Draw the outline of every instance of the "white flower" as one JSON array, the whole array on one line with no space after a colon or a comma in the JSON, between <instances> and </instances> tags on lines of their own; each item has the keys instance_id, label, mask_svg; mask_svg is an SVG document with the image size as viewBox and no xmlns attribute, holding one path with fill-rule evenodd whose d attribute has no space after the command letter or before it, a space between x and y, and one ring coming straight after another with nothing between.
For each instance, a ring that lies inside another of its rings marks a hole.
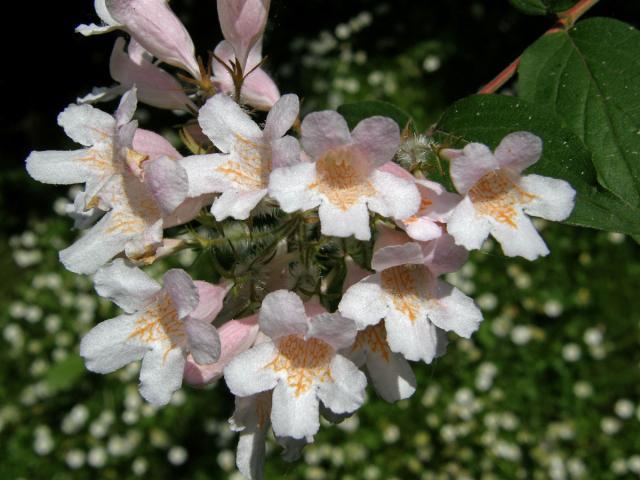
<instances>
[{"instance_id":1,"label":"white flower","mask_svg":"<svg viewBox=\"0 0 640 480\"><path fill-rule=\"evenodd\" d=\"M465 250L455 246L450 236L444 235L436 240L422 244L412 242L403 234L396 232L397 242L379 248L373 256L372 266L377 273L362 280L345 291L338 310L345 316L355 320L360 330L379 323L383 318L387 341L391 351L400 353L408 360L429 362L443 354L446 347L446 331L454 331L467 339L478 327L483 316L472 300L457 289L437 278L438 274L457 269L466 258ZM377 375L383 370L378 368L370 374Z\"/></svg>"},{"instance_id":2,"label":"white flower","mask_svg":"<svg viewBox=\"0 0 640 480\"><path fill-rule=\"evenodd\" d=\"M371 236L369 224L369 210L397 220L403 220L416 213L420 204L420 195L414 182L383 171L379 168L392 159L399 146L400 134L398 125L391 119L384 117L373 117L362 120L351 133L342 115L332 111L322 111L307 115L301 125L301 139L304 150L314 161L274 170L269 181L269 194L278 201L284 212L313 209L318 206L322 234L342 237L354 236L360 240L368 240Z\"/></svg>"},{"instance_id":3,"label":"white flower","mask_svg":"<svg viewBox=\"0 0 640 480\"><path fill-rule=\"evenodd\" d=\"M330 410L337 414L353 412L363 404L366 378L351 361L338 352L353 345L357 329L353 322L337 313L329 314L320 309L309 306L309 317L300 298L294 293L281 290L268 294L263 301L260 313L260 329L270 339L237 356L225 369L225 379L232 393L241 397L246 397L262 392L273 390L271 417L273 431L276 436L298 439L310 439L319 430L319 415L320 401Z\"/></svg>"},{"instance_id":4,"label":"white flower","mask_svg":"<svg viewBox=\"0 0 640 480\"><path fill-rule=\"evenodd\" d=\"M448 231L455 238L457 243L471 250L480 248L490 233L499 241L506 256L521 256L530 260L549 254L548 248L525 213L555 221L565 220L573 209L575 192L566 181L535 175L521 176L522 171L539 160L542 150L542 142L539 137L527 132L517 132L506 135L493 154L487 146L477 143L470 143L461 150L443 149L442 154L451 160L451 177L457 190L465 197L453 211L447 225Z\"/></svg>"},{"instance_id":5,"label":"white flower","mask_svg":"<svg viewBox=\"0 0 640 480\"><path fill-rule=\"evenodd\" d=\"M273 168L297 164L300 160L300 151L298 142L294 137L284 135L292 126L298 115L299 103L297 96L290 94L282 96L269 113L263 130L230 98L224 94L216 94L200 110L199 121L203 131L223 154L198 155L185 158L183 165L188 175L190 197L196 197L207 193L222 192L221 196L213 203L212 212L218 221L230 217L242 220L247 219L251 211L267 193L268 179Z\"/></svg>"},{"instance_id":6,"label":"white flower","mask_svg":"<svg viewBox=\"0 0 640 480\"><path fill-rule=\"evenodd\" d=\"M176 269L170 270L164 275L164 283L162 287L143 272L120 259L99 270L95 277L96 290L100 295L110 299L124 310L125 314L98 324L81 340L80 351L89 370L99 373L110 373L132 362L142 359L140 375L140 394L152 404L163 405L170 401L172 393L181 387L186 355L190 352L196 361L203 363L213 363L219 358L220 346L217 332L210 322L218 312L203 318L199 312L210 310L199 304L199 286L205 282L194 283L184 271Z\"/></svg>"}]
</instances>

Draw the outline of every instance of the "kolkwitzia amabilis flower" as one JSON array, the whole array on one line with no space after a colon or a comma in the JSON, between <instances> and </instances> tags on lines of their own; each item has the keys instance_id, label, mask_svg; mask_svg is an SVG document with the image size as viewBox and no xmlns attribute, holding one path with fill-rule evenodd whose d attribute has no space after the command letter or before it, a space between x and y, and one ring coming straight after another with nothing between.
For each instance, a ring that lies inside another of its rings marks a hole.
<instances>
[{"instance_id":1,"label":"kolkwitzia amabilis flower","mask_svg":"<svg viewBox=\"0 0 640 480\"><path fill-rule=\"evenodd\" d=\"M260 110L268 111L273 107L280 97L280 93L276 85L269 75L259 66L262 61L262 42L257 42L249 53L244 81L242 85L240 103L248 105ZM213 81L216 88L225 93L232 95L235 91L235 85L228 70L217 60L213 65ZM217 57L227 64L234 58L234 50L227 41L222 41L217 46L214 52Z\"/></svg>"},{"instance_id":2,"label":"kolkwitzia amabilis flower","mask_svg":"<svg viewBox=\"0 0 640 480\"><path fill-rule=\"evenodd\" d=\"M550 252L548 248L525 213L554 221L562 221L569 217L574 205L575 190L565 181L537 175L521 175L522 171L537 162L542 152L542 140L529 132L516 132L505 136L493 154L487 146L477 143L470 143L461 150L446 149L442 151L443 156L451 160L450 173L455 187L465 197L452 213L447 225L448 230L458 243L469 249L478 249L489 234L494 236L507 256L521 256L531 261Z\"/></svg>"},{"instance_id":3,"label":"kolkwitzia amabilis flower","mask_svg":"<svg viewBox=\"0 0 640 480\"><path fill-rule=\"evenodd\" d=\"M110 59L110 75L119 85L109 88L97 88L90 94L78 100L79 103L91 103L99 101L108 101L120 95L134 86L137 88L137 95L139 101L158 108L177 110L196 109L192 101L188 98L179 82L170 74L162 69L152 62L152 57L135 40L131 39L125 52L125 39L121 37L116 40Z\"/></svg>"},{"instance_id":4,"label":"kolkwitzia amabilis flower","mask_svg":"<svg viewBox=\"0 0 640 480\"><path fill-rule=\"evenodd\" d=\"M273 390L273 403L270 417L275 436L310 440L319 428L319 402L337 414L356 411L363 403L366 378L354 364L339 352L352 345L356 335L356 325L352 320L345 318L338 313L330 314L317 307L308 306L306 311L301 299L293 292L280 290L267 295L263 301L259 315L260 331L271 339L239 355L225 368L224 375L230 391L241 398Z\"/></svg>"},{"instance_id":5,"label":"kolkwitzia amabilis flower","mask_svg":"<svg viewBox=\"0 0 640 480\"><path fill-rule=\"evenodd\" d=\"M260 41L265 29L271 0L217 0L217 6L219 21L224 38L231 46L243 72L248 73L247 62L251 49Z\"/></svg>"},{"instance_id":6,"label":"kolkwitzia amabilis flower","mask_svg":"<svg viewBox=\"0 0 640 480\"><path fill-rule=\"evenodd\" d=\"M165 140L155 133L137 129L137 122L131 120L136 107L135 89L124 95L114 117L88 105L70 105L57 119L69 137L88 148L67 152L48 151L31 153L27 160L27 170L33 178L46 183L61 184L87 183L77 205L78 210L96 209L107 212L87 233L68 248L60 252L61 261L68 269L77 273L92 273L123 250L130 258L141 259L151 254L162 241L163 228L181 223L194 213L191 204L185 201L188 191L187 176L177 160L181 155Z\"/></svg>"},{"instance_id":7,"label":"kolkwitzia amabilis flower","mask_svg":"<svg viewBox=\"0 0 640 480\"><path fill-rule=\"evenodd\" d=\"M168 5L168 0L95 0L94 4L96 12L105 25L99 26L94 24L77 26L76 31L86 36L104 33L119 29L123 30L130 34L132 38L155 57L165 63L185 69L195 78L200 78L200 69L195 57L195 48L189 34L184 26Z\"/></svg>"},{"instance_id":8,"label":"kolkwitzia amabilis flower","mask_svg":"<svg viewBox=\"0 0 640 480\"><path fill-rule=\"evenodd\" d=\"M80 352L89 370L99 373L110 373L131 362L143 359L140 374L140 393L150 403L161 405L168 403L173 392L180 388L187 354L191 353L194 359L201 363L214 363L220 356L220 346L218 334L206 317L211 308L207 296L212 288L219 288L226 293L225 287L217 287L201 282L194 282L185 271L176 269L169 270L164 276L162 287L142 271L119 259L96 272L95 279L96 292L117 304L125 313L115 318L104 321L93 328L81 341ZM223 294L215 298L221 303ZM204 293L200 302L199 290Z\"/></svg>"},{"instance_id":9,"label":"kolkwitzia amabilis flower","mask_svg":"<svg viewBox=\"0 0 640 480\"><path fill-rule=\"evenodd\" d=\"M428 180L416 178L403 168L393 162L389 162L380 168L381 170L415 182L421 197L420 207L414 215L402 221L397 222L400 227L404 229L412 239L425 242L440 237L443 231L442 224L446 223L451 213L461 199L459 195L448 192L442 185Z\"/></svg>"},{"instance_id":10,"label":"kolkwitzia amabilis flower","mask_svg":"<svg viewBox=\"0 0 640 480\"><path fill-rule=\"evenodd\" d=\"M216 94L200 110L199 121L203 131L222 153L187 157L182 164L187 172L189 185L189 196L194 197L213 192L222 192L221 196L214 202L211 211L218 221L228 217L243 220L248 218L251 211L267 193L269 175L273 168L295 164L300 161L300 151L298 142L295 138L285 135L297 118L299 105L298 97L292 94L284 95L274 106L269 113L263 130L230 98L224 94Z\"/></svg>"},{"instance_id":11,"label":"kolkwitzia amabilis flower","mask_svg":"<svg viewBox=\"0 0 640 480\"><path fill-rule=\"evenodd\" d=\"M416 213L420 204L420 195L414 182L383 171L379 168L392 159L400 142L399 126L392 120L385 117L372 117L362 120L351 133L343 116L334 111L322 111L307 115L302 123L301 129L303 150L312 158L313 162L274 170L269 181L269 194L278 201L285 212L311 209L318 206L322 234L343 237L354 235L359 240L370 240L369 210L397 220L404 220Z\"/></svg>"},{"instance_id":12,"label":"kolkwitzia amabilis flower","mask_svg":"<svg viewBox=\"0 0 640 480\"><path fill-rule=\"evenodd\" d=\"M467 339L478 327L483 316L472 300L457 289L437 278L440 273L457 270L466 258L466 252L453 244L453 239L446 235L425 244L411 242L407 236L397 231L398 241L379 248L374 254L372 265L376 273L351 286L345 293L339 305L339 310L344 316L354 319L360 331L380 324L380 319L384 320L384 327L367 334L371 352L378 348L378 371L386 364L390 367L389 358L383 356L384 349L377 347L386 332L386 340L391 351L400 353L408 360L430 362L445 351L446 341L445 331L453 331ZM397 371L396 378L407 380ZM394 378L390 373L386 373L388 379ZM378 374L370 370L371 376ZM380 383L387 379L379 378Z\"/></svg>"}]
</instances>

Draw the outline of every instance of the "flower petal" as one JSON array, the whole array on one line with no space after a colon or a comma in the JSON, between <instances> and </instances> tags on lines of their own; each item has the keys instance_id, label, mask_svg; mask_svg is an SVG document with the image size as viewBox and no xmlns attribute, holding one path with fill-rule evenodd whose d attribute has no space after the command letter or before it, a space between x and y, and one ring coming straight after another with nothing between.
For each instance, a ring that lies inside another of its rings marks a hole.
<instances>
[{"instance_id":1,"label":"flower petal","mask_svg":"<svg viewBox=\"0 0 640 480\"><path fill-rule=\"evenodd\" d=\"M355 321L359 331L370 325L374 325L387 315L388 308L387 301L380 284L380 276L376 274L368 277L348 288L341 299L338 309L342 315Z\"/></svg>"},{"instance_id":2,"label":"flower petal","mask_svg":"<svg viewBox=\"0 0 640 480\"><path fill-rule=\"evenodd\" d=\"M249 217L251 212L257 205L267 194L267 189L261 189L253 191L242 191L234 189L229 189L224 192L213 204L211 212L219 222L229 217L239 220L245 220Z\"/></svg>"},{"instance_id":3,"label":"flower petal","mask_svg":"<svg viewBox=\"0 0 640 480\"><path fill-rule=\"evenodd\" d=\"M274 169L279 168L293 166L299 164L301 161L301 152L299 143L297 139L291 136L285 136L271 142L272 156L272 165Z\"/></svg>"},{"instance_id":4,"label":"flower petal","mask_svg":"<svg viewBox=\"0 0 640 480\"><path fill-rule=\"evenodd\" d=\"M283 137L289 130L297 119L299 111L299 100L296 94L286 94L281 97L269 112L267 116L265 127L263 132L265 139L274 140Z\"/></svg>"},{"instance_id":5,"label":"flower petal","mask_svg":"<svg viewBox=\"0 0 640 480\"><path fill-rule=\"evenodd\" d=\"M384 216L399 220L403 220L413 215L417 212L420 205L420 195L415 183L403 179L389 173L377 170L372 173L371 180L377 195L371 198L367 199L369 209Z\"/></svg>"},{"instance_id":6,"label":"flower petal","mask_svg":"<svg viewBox=\"0 0 640 480\"><path fill-rule=\"evenodd\" d=\"M456 243L463 246L469 250L476 250L480 248L485 240L488 236L491 229L490 221L487 218L477 215L474 207L469 197L465 197L453 211L447 225L447 232L454 237Z\"/></svg>"},{"instance_id":7,"label":"flower petal","mask_svg":"<svg viewBox=\"0 0 640 480\"><path fill-rule=\"evenodd\" d=\"M135 86L131 86L133 87L122 95L119 105L114 115L114 117L118 126L123 126L131 121L137 108L137 90Z\"/></svg>"},{"instance_id":8,"label":"flower petal","mask_svg":"<svg viewBox=\"0 0 640 480\"><path fill-rule=\"evenodd\" d=\"M542 140L535 135L529 132L514 132L504 137L496 149L494 155L500 166L504 168L508 168L514 172L519 173L528 167L537 162L541 155L542 151Z\"/></svg>"},{"instance_id":9,"label":"flower petal","mask_svg":"<svg viewBox=\"0 0 640 480\"><path fill-rule=\"evenodd\" d=\"M139 388L141 396L150 403L159 406L166 405L171 399L173 393L181 387L185 360L183 352L180 348L175 348L168 350L162 345L159 345L146 353L142 361L140 376L140 383Z\"/></svg>"},{"instance_id":10,"label":"flower petal","mask_svg":"<svg viewBox=\"0 0 640 480\"><path fill-rule=\"evenodd\" d=\"M147 130L138 128L135 132L132 144L132 148L136 151L144 155L148 155L151 159L162 157L167 157L173 160L177 160L182 158L182 155L175 149L171 143L162 136L154 132Z\"/></svg>"},{"instance_id":11,"label":"flower petal","mask_svg":"<svg viewBox=\"0 0 640 480\"><path fill-rule=\"evenodd\" d=\"M265 342L251 348L235 357L224 369L224 375L226 383L230 391L235 395L242 397L253 395L257 393L273 389L278 381L277 375L272 369L264 368L267 365L275 358L278 352L276 348L272 342Z\"/></svg>"},{"instance_id":12,"label":"flower petal","mask_svg":"<svg viewBox=\"0 0 640 480\"><path fill-rule=\"evenodd\" d=\"M148 350L148 347L129 340L130 335L136 327L137 315L120 315L120 316L101 322L89 331L82 339L80 346L80 355L84 358L87 369L97 373L110 373L134 361L140 360Z\"/></svg>"},{"instance_id":13,"label":"flower petal","mask_svg":"<svg viewBox=\"0 0 640 480\"><path fill-rule=\"evenodd\" d=\"M303 336L307 334L309 326L303 303L299 296L293 292L285 290L278 290L267 295L262 302L259 318L260 328L263 333L273 339L291 335L299 335Z\"/></svg>"},{"instance_id":14,"label":"flower petal","mask_svg":"<svg viewBox=\"0 0 640 480\"><path fill-rule=\"evenodd\" d=\"M448 331L452 331L465 338L470 338L473 332L477 330L483 318L482 314L472 299L457 289L445 282L433 279L433 283L430 287L430 299L428 305L428 316L429 320L442 330Z\"/></svg>"},{"instance_id":15,"label":"flower petal","mask_svg":"<svg viewBox=\"0 0 640 480\"><path fill-rule=\"evenodd\" d=\"M305 211L317 207L320 203L320 195L314 190L309 188L316 180L316 171L315 164L311 163L302 163L297 165L284 168L277 168L270 174L269 185L269 195L279 203L282 210L289 213L299 210Z\"/></svg>"},{"instance_id":16,"label":"flower petal","mask_svg":"<svg viewBox=\"0 0 640 480\"><path fill-rule=\"evenodd\" d=\"M190 276L183 270L174 268L169 270L164 274L163 281L163 288L171 298L173 304L176 309L179 318L183 318L190 314L197 306L199 301L198 290Z\"/></svg>"},{"instance_id":17,"label":"flower petal","mask_svg":"<svg viewBox=\"0 0 640 480\"><path fill-rule=\"evenodd\" d=\"M409 264L419 265L424 263L424 256L420 244L413 242L407 242L403 244L385 246L376 250L373 256L371 265L373 269L379 272L397 266Z\"/></svg>"},{"instance_id":18,"label":"flower petal","mask_svg":"<svg viewBox=\"0 0 640 480\"><path fill-rule=\"evenodd\" d=\"M189 351L196 363L203 365L212 364L219 360L221 349L220 339L217 331L214 326L209 323L189 317L184 320L185 330L187 334Z\"/></svg>"},{"instance_id":19,"label":"flower petal","mask_svg":"<svg viewBox=\"0 0 640 480\"><path fill-rule=\"evenodd\" d=\"M319 429L319 402L317 397L316 388L310 388L303 392L297 392L281 380L276 386L273 393L271 418L273 433L279 437L291 437L296 439L309 438L316 434Z\"/></svg>"},{"instance_id":20,"label":"flower petal","mask_svg":"<svg viewBox=\"0 0 640 480\"><path fill-rule=\"evenodd\" d=\"M345 145L351 142L351 137L348 126L344 118L338 113L334 111L321 111L308 114L301 123L301 141L305 152L315 159L320 157L329 150L335 148Z\"/></svg>"},{"instance_id":21,"label":"flower petal","mask_svg":"<svg viewBox=\"0 0 640 480\"><path fill-rule=\"evenodd\" d=\"M502 223L491 221L491 233L501 245L503 252L506 256L520 256L531 261L539 257L548 255L549 251L544 241L535 228L529 218L519 211L516 215L515 220L515 227Z\"/></svg>"},{"instance_id":22,"label":"flower petal","mask_svg":"<svg viewBox=\"0 0 640 480\"><path fill-rule=\"evenodd\" d=\"M575 203L575 197L576 193L569 183L563 180L556 179L537 175L528 175L521 178L520 183L520 187L528 193L537 197L522 206L524 211L531 215L554 221L562 221L568 218L572 211Z\"/></svg>"},{"instance_id":23,"label":"flower petal","mask_svg":"<svg viewBox=\"0 0 640 480\"><path fill-rule=\"evenodd\" d=\"M58 117L58 123L72 140L85 146L91 146L102 141L108 140L113 136L116 123L115 119L110 115L89 105L76 105L72 104L65 109Z\"/></svg>"},{"instance_id":24,"label":"flower petal","mask_svg":"<svg viewBox=\"0 0 640 480\"><path fill-rule=\"evenodd\" d=\"M324 313L313 316L309 321L309 329L304 339L315 338L319 339L332 346L335 350L339 350L350 347L353 343L355 339L357 330L355 322L348 318L343 317L340 313Z\"/></svg>"},{"instance_id":25,"label":"flower petal","mask_svg":"<svg viewBox=\"0 0 640 480\"><path fill-rule=\"evenodd\" d=\"M343 356L338 354L332 360L330 366L331 375L334 381L327 381L319 383L317 394L318 398L322 401L325 406L335 413L340 414L353 412L363 405L364 401L364 394L367 382L366 377L352 362Z\"/></svg>"},{"instance_id":26,"label":"flower petal","mask_svg":"<svg viewBox=\"0 0 640 480\"><path fill-rule=\"evenodd\" d=\"M359 122L351 133L352 140L373 166L379 167L387 162L392 160L400 145L400 130L397 123L393 120L387 117L379 116L373 116L365 119Z\"/></svg>"},{"instance_id":27,"label":"flower petal","mask_svg":"<svg viewBox=\"0 0 640 480\"><path fill-rule=\"evenodd\" d=\"M110 300L115 303L127 313L131 313L142 310L152 302L154 297L162 288L159 284L140 269L126 262L122 259L116 259L110 264L98 270L94 277L94 283L96 291L99 295Z\"/></svg>"},{"instance_id":28,"label":"flower petal","mask_svg":"<svg viewBox=\"0 0 640 480\"><path fill-rule=\"evenodd\" d=\"M91 168L91 164L82 160L90 155L89 149L84 150L68 151L32 151L26 161L26 165L27 171L31 177L40 182L51 184L69 184L84 183L93 175L97 173Z\"/></svg>"},{"instance_id":29,"label":"flower petal","mask_svg":"<svg viewBox=\"0 0 640 480\"><path fill-rule=\"evenodd\" d=\"M192 318L200 320L208 323L212 322L221 310L223 306L224 298L232 287L232 283L222 283L219 285L215 285L208 282L195 280L194 283L198 291L199 301L197 307L188 315Z\"/></svg>"},{"instance_id":30,"label":"flower petal","mask_svg":"<svg viewBox=\"0 0 640 480\"><path fill-rule=\"evenodd\" d=\"M454 272L460 269L468 259L469 253L464 247L455 244L454 238L450 235L446 233L438 238L429 242L421 244L424 264L428 267L431 273L435 276L445 273Z\"/></svg>"},{"instance_id":31,"label":"flower petal","mask_svg":"<svg viewBox=\"0 0 640 480\"><path fill-rule=\"evenodd\" d=\"M238 136L253 140L262 138L262 132L258 126L241 108L241 107L225 94L217 94L208 100L200 110L198 119L204 133L211 139L215 146L225 153L229 153L232 147L236 142Z\"/></svg>"},{"instance_id":32,"label":"flower petal","mask_svg":"<svg viewBox=\"0 0 640 480\"><path fill-rule=\"evenodd\" d=\"M369 223L369 215L365 202L355 204L347 210L343 210L328 201L323 201L320 206L319 211L319 215L321 226L321 231L323 235L340 237L347 237L354 235L356 239L367 241L371 238L371 233Z\"/></svg>"},{"instance_id":33,"label":"flower petal","mask_svg":"<svg viewBox=\"0 0 640 480\"><path fill-rule=\"evenodd\" d=\"M154 160L146 161L143 165L145 182L148 186L155 199L165 215L170 214L180 206L186 198L189 192L188 177L186 172L180 163L167 157L161 157Z\"/></svg>"},{"instance_id":34,"label":"flower petal","mask_svg":"<svg viewBox=\"0 0 640 480\"><path fill-rule=\"evenodd\" d=\"M224 191L230 185L229 181L220 174L216 169L227 161L227 155L215 154L207 154L205 155L196 155L187 157L180 161L182 168L186 171L187 175L189 190L188 196L193 198L205 194Z\"/></svg>"},{"instance_id":35,"label":"flower petal","mask_svg":"<svg viewBox=\"0 0 640 480\"><path fill-rule=\"evenodd\" d=\"M367 369L373 385L377 393L384 400L391 403L411 397L415 391L417 382L414 374L409 364L401 354L392 352L386 358L377 352L368 352L366 359Z\"/></svg>"},{"instance_id":36,"label":"flower petal","mask_svg":"<svg viewBox=\"0 0 640 480\"><path fill-rule=\"evenodd\" d=\"M441 350L438 343L442 341L437 332L438 328L432 323L425 318L419 318L412 322L407 316L402 314L391 307L385 319L385 325L387 333L387 341L391 350L402 354L407 360L416 361L423 361L430 364L438 355Z\"/></svg>"},{"instance_id":37,"label":"flower petal","mask_svg":"<svg viewBox=\"0 0 640 480\"><path fill-rule=\"evenodd\" d=\"M471 188L487 173L500 167L497 161L489 148L485 145L477 143L470 143L464 147L461 151L456 151L442 150L444 156L452 156L451 152L455 152L450 163L450 172L451 178L458 192L464 195Z\"/></svg>"}]
</instances>

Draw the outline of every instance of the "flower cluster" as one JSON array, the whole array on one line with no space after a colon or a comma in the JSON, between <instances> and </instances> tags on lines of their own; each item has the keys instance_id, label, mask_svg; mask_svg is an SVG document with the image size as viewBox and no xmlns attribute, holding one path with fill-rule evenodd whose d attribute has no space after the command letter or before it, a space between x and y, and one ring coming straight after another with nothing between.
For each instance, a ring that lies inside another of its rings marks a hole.
<instances>
[{"instance_id":1,"label":"flower cluster","mask_svg":"<svg viewBox=\"0 0 640 480\"><path fill-rule=\"evenodd\" d=\"M193 41L166 1L149 0L99 0L94 4L103 24L77 27L84 36L122 30L131 37L125 54L125 38L117 38L109 67L117 86L96 90L60 114L58 121L70 138L84 147L74 151L33 152L27 160L27 171L38 181L57 184L84 184L68 212L87 233L59 254L63 264L74 273L92 274L97 294L117 304L125 313L97 325L81 340L80 352L89 370L106 374L141 359L140 394L153 405L165 405L184 382L200 386L223 378L237 400L231 428L240 433L236 466L248 478L262 478L265 438L270 427L289 459L296 459L320 429L320 416L337 423L364 405L367 377L383 400L393 402L411 397L417 382L409 362L431 362L446 352L448 331L468 339L479 326L483 316L471 298L439 277L461 269L470 250L479 249L490 234L501 244L504 254L531 260L550 253L526 214L557 221L566 219L572 211L575 192L565 181L521 173L542 156L542 140L528 132L509 133L494 150L472 142L460 150L440 148L439 155L450 162L450 175L457 192L448 192L442 185L409 172L394 161L403 141L400 124L384 116L365 117L351 127L337 111L312 112L300 119L298 96L281 93L262 67L261 47L270 0L218 0L218 12L224 38L206 64L196 56ZM155 107L181 111L182 129L186 157L159 134L139 128L134 118L138 100ZM208 251L212 265L206 281L195 280L182 269L167 270L160 284L139 268L186 248ZM89 104L122 96L113 116Z\"/></svg>"}]
</instances>

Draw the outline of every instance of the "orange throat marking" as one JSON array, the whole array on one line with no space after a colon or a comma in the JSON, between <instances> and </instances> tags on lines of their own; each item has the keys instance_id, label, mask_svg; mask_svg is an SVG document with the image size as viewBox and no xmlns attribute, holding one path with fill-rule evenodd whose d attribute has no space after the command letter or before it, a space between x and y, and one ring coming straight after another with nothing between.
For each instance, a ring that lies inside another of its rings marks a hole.
<instances>
[{"instance_id":1,"label":"orange throat marking","mask_svg":"<svg viewBox=\"0 0 640 480\"><path fill-rule=\"evenodd\" d=\"M166 293L162 293L156 302L149 306L145 312L136 319L136 327L129 336L129 339L136 339L145 344L163 343L169 342L164 354L165 359L168 353L175 348L182 347L186 342L186 334L183 323L179 318L176 310L171 299Z\"/></svg>"},{"instance_id":2,"label":"orange throat marking","mask_svg":"<svg viewBox=\"0 0 640 480\"><path fill-rule=\"evenodd\" d=\"M359 169L357 154L347 147L340 147L329 151L316 162L317 181L309 186L309 188L317 188L319 192L326 196L330 202L344 212L358 203L362 197L370 197L375 195L376 191L364 172Z\"/></svg>"},{"instance_id":3,"label":"orange throat marking","mask_svg":"<svg viewBox=\"0 0 640 480\"><path fill-rule=\"evenodd\" d=\"M233 148L240 160L229 160L224 164L216 168L216 171L226 176L239 186L249 191L259 190L267 187L269 178L272 168L271 156L269 150L266 146L235 133L236 141Z\"/></svg>"},{"instance_id":4,"label":"orange throat marking","mask_svg":"<svg viewBox=\"0 0 640 480\"><path fill-rule=\"evenodd\" d=\"M502 170L495 170L484 175L469 191L469 196L476 210L480 215L493 217L497 222L505 224L513 228L517 228L517 226L515 218L517 214L517 206L525 204L535 200L536 196L525 191L515 184L508 174Z\"/></svg>"},{"instance_id":5,"label":"orange throat marking","mask_svg":"<svg viewBox=\"0 0 640 480\"><path fill-rule=\"evenodd\" d=\"M296 397L308 391L315 382L330 382L334 380L331 373L330 364L334 354L333 348L325 342L314 338L305 341L304 339L295 335L290 335L280 340L277 346L279 354L264 368L269 368L275 372L286 372L288 386L293 389Z\"/></svg>"},{"instance_id":6,"label":"orange throat marking","mask_svg":"<svg viewBox=\"0 0 640 480\"><path fill-rule=\"evenodd\" d=\"M427 299L426 293L424 273L422 266L403 265L390 268L381 272L381 284L383 289L391 298L395 309L407 317L413 324L420 318Z\"/></svg>"},{"instance_id":7,"label":"orange throat marking","mask_svg":"<svg viewBox=\"0 0 640 480\"><path fill-rule=\"evenodd\" d=\"M358 350L362 348L367 348L372 352L381 356L385 362L389 362L391 356L391 352L386 339L386 329L383 321L380 321L378 324L368 327L364 330L358 332L356 339L353 346L352 351Z\"/></svg>"}]
</instances>

